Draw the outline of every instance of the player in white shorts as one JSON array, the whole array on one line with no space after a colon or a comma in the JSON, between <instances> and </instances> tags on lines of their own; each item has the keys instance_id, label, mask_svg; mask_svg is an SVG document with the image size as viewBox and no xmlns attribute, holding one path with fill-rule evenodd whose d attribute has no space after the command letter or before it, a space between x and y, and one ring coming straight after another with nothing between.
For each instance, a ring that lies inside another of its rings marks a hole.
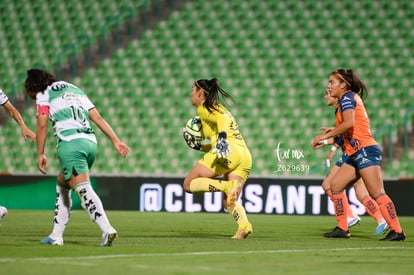
<instances>
[{"instance_id":1,"label":"player in white shorts","mask_svg":"<svg viewBox=\"0 0 414 275\"><path fill-rule=\"evenodd\" d=\"M19 125L21 129L25 141L30 138L30 139L34 140L35 138L35 133L28 128L25 123L20 113L16 108L9 100L5 93L0 89L0 106L3 106L5 109L9 114Z\"/></svg>"},{"instance_id":2,"label":"player in white shorts","mask_svg":"<svg viewBox=\"0 0 414 275\"><path fill-rule=\"evenodd\" d=\"M0 106L3 106L5 109L13 119L17 122L21 129L23 136L26 142L29 138L33 140L35 139L35 133L28 128L25 123L20 113L16 108L9 100L6 94L0 89ZM6 207L2 206L0 206L0 223L7 214L8 212Z\"/></svg>"},{"instance_id":3,"label":"player in white shorts","mask_svg":"<svg viewBox=\"0 0 414 275\"><path fill-rule=\"evenodd\" d=\"M38 69L29 69L27 73L27 78L25 82L25 89L29 97L36 100L37 110L37 124L36 131L37 135L38 167L42 173L46 173L48 161L44 152L49 119L52 123L55 136L57 140L57 152L61 170L58 175L56 189L57 193L53 231L49 236L40 241L45 244L63 245L63 234L69 220L71 205L71 189L75 190L81 201L82 205L89 215L91 220L97 224L102 232L102 246L111 246L117 236L117 232L109 222L100 199L93 189L90 183L89 171L93 164L96 156L97 141L90 123L91 120L104 132L120 155L126 157L129 152L128 146L121 141L84 92L73 84L63 81L58 81L54 75L44 70Z\"/></svg>"}]
</instances>

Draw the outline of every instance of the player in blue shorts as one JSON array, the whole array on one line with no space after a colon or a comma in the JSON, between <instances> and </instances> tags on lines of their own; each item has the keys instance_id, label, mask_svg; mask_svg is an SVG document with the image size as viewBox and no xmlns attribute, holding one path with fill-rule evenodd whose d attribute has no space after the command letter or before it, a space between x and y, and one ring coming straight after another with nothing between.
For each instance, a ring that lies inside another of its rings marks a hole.
<instances>
[{"instance_id":1,"label":"player in blue shorts","mask_svg":"<svg viewBox=\"0 0 414 275\"><path fill-rule=\"evenodd\" d=\"M374 232L375 236L381 234L387 231L388 225L383 217L375 200L373 200L366 188L362 179L358 179L353 185L357 198L364 206L367 213L377 221L378 225ZM332 193L330 187L332 180L341 167L346 161L348 157L346 153L343 153L341 157L332 168L327 176L323 181L322 186L326 193L332 201ZM344 143L343 136L337 136L324 143L332 144L331 149L326 158L327 164L329 164L337 149L342 148ZM338 117L338 99L331 96L326 90L325 97L327 105L335 108L336 124L340 124L340 118ZM361 221L360 217L354 213L351 207L348 207L348 215L347 219L349 228ZM327 127L323 127L322 130L328 130Z\"/></svg>"},{"instance_id":2,"label":"player in blue shorts","mask_svg":"<svg viewBox=\"0 0 414 275\"><path fill-rule=\"evenodd\" d=\"M368 192L377 203L382 215L389 226L390 230L386 237L381 239L384 241L404 241L406 237L400 224L395 206L392 200L385 192L381 168L382 156L382 151L371 133L369 118L366 111L363 100L366 96L367 89L365 85L353 70L337 69L330 74L327 87L329 94L339 100L339 105L337 118L339 122L335 127L315 137L313 141L313 146L317 146L330 138L338 136L343 136L344 142L344 151L349 157L336 174L331 183L331 188L337 222L338 226L323 235L328 238L348 238L351 236L347 224L348 201L344 191L347 186L362 178Z\"/></svg>"}]
</instances>

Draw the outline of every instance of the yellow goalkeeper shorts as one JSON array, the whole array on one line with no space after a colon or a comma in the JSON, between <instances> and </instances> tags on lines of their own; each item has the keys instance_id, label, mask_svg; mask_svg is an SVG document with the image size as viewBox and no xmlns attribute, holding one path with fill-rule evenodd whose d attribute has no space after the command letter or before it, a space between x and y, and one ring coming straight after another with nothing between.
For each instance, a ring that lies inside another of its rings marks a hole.
<instances>
[{"instance_id":1,"label":"yellow goalkeeper shorts","mask_svg":"<svg viewBox=\"0 0 414 275\"><path fill-rule=\"evenodd\" d=\"M205 166L214 172L218 176L231 173L239 176L245 180L249 177L250 172L252 165L252 158L250 153L247 147L241 146L233 146L229 145L231 146L231 151L230 155L226 158L218 158L216 154L211 152L211 150L202 157L199 161L199 163Z\"/></svg>"}]
</instances>

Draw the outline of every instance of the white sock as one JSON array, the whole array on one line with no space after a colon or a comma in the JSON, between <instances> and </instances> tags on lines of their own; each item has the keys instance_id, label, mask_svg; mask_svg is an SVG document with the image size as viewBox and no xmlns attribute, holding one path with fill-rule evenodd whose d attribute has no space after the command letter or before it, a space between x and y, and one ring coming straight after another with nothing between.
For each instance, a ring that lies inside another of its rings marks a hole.
<instances>
[{"instance_id":1,"label":"white sock","mask_svg":"<svg viewBox=\"0 0 414 275\"><path fill-rule=\"evenodd\" d=\"M109 221L104 210L103 205L100 199L93 189L89 182L85 182L79 184L75 186L75 190L81 200L82 205L89 215L91 220L95 222L99 227L103 233L115 231L109 222Z\"/></svg>"},{"instance_id":2,"label":"white sock","mask_svg":"<svg viewBox=\"0 0 414 275\"><path fill-rule=\"evenodd\" d=\"M72 206L71 189L62 186L58 184L56 186L56 200L54 217L53 222L53 230L50 236L62 238L65 228L69 221L70 215L70 211Z\"/></svg>"}]
</instances>

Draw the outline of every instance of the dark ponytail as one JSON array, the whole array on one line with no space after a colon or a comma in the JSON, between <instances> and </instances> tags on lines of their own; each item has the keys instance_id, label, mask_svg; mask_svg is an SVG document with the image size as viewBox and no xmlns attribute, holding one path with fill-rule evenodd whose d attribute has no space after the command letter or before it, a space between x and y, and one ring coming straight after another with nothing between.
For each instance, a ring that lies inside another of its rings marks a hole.
<instances>
[{"instance_id":1,"label":"dark ponytail","mask_svg":"<svg viewBox=\"0 0 414 275\"><path fill-rule=\"evenodd\" d=\"M217 110L217 105L220 104L220 98L221 96L224 100L226 99L230 99L231 101L235 101L234 100L231 95L224 90L220 87L219 82L217 78L213 78L209 80L205 79L196 80L195 84L196 86L204 91L204 94L206 99L204 103L203 104L209 112L212 112L213 110Z\"/></svg>"},{"instance_id":2,"label":"dark ponytail","mask_svg":"<svg viewBox=\"0 0 414 275\"><path fill-rule=\"evenodd\" d=\"M367 89L365 85L360 79L358 75L351 69L346 70L344 69L339 69L331 73L331 75L335 75L340 81L345 83L347 85L347 89L352 91L356 93L364 100L367 98L368 94Z\"/></svg>"}]
</instances>

